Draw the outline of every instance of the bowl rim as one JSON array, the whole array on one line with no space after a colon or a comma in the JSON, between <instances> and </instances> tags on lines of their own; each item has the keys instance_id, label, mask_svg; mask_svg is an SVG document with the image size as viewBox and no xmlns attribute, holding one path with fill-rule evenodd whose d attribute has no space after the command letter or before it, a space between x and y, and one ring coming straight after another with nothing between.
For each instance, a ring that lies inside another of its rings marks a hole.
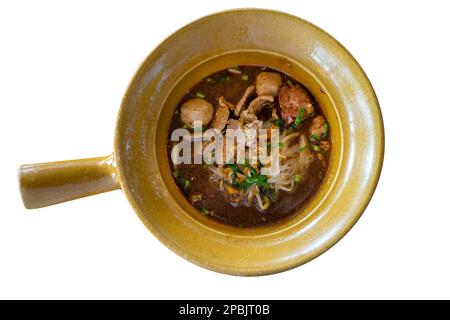
<instances>
[{"instance_id":1,"label":"bowl rim","mask_svg":"<svg viewBox=\"0 0 450 320\"><path fill-rule=\"evenodd\" d=\"M153 49L144 59L137 68L126 89L125 94L120 106L116 124L113 153L117 170L117 177L129 202L139 218L154 236L166 246L178 255L199 266L209 270L229 275L246 276L257 276L274 274L295 268L312 260L318 257L328 250L341 240L353 227L365 211L373 196L379 181L383 167L385 148L385 134L382 113L377 96L367 75L359 63L349 51L337 40L327 32L314 24L297 16L284 12L272 9L252 8L239 8L218 11L201 17L190 22L174 31L156 46ZM346 56L351 59L362 76L368 87L368 94L373 97L373 106L375 111L379 116L376 130L381 134L378 138L378 144L375 146L378 156L374 166L377 170L372 173L372 180L366 189L367 192L363 200L360 201L357 208L353 210L352 218L348 224L340 228L316 250L307 256L300 259L294 259L289 263L282 266L269 266L259 270L248 272L241 269L223 268L196 259L190 256L182 249L171 243L167 237L161 234L151 225L146 221L145 217L141 212L132 192L125 180L125 175L123 161L118 151L120 142L119 126L126 104L126 98L127 94L131 89L138 78L143 67L146 63L151 58L155 51L183 31L198 23L211 18L237 12L262 13L269 13L297 20L301 23L307 25L312 28L323 34L342 49Z\"/></svg>"}]
</instances>

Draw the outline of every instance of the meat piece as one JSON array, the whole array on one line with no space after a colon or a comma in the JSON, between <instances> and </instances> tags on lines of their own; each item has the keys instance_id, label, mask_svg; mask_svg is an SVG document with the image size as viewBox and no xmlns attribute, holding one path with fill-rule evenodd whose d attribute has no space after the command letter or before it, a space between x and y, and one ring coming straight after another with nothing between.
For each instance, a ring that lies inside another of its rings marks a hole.
<instances>
[{"instance_id":1,"label":"meat piece","mask_svg":"<svg viewBox=\"0 0 450 320\"><path fill-rule=\"evenodd\" d=\"M252 122L245 124L244 128L244 132L246 137L246 146L249 147L255 147L256 149L258 142L258 137L259 129L261 129L263 125L263 121L257 120L253 120ZM244 112L247 111L246 109Z\"/></svg>"},{"instance_id":2,"label":"meat piece","mask_svg":"<svg viewBox=\"0 0 450 320\"><path fill-rule=\"evenodd\" d=\"M264 105L268 105L272 103L274 101L274 97L272 96L264 95L266 96L260 96L251 101L247 109L249 113L256 114Z\"/></svg>"},{"instance_id":3,"label":"meat piece","mask_svg":"<svg viewBox=\"0 0 450 320\"><path fill-rule=\"evenodd\" d=\"M301 108L304 108L305 110L302 120L310 116L314 112L314 108L312 104L312 101L307 91L303 88L299 86L283 86L280 90L279 96L279 100L281 112L281 117L285 124L292 124L295 120Z\"/></svg>"},{"instance_id":4,"label":"meat piece","mask_svg":"<svg viewBox=\"0 0 450 320\"><path fill-rule=\"evenodd\" d=\"M328 133L328 125L325 120L323 116L319 115L314 118L311 123L310 130L310 140L314 141L318 141L323 139L327 137Z\"/></svg>"},{"instance_id":5,"label":"meat piece","mask_svg":"<svg viewBox=\"0 0 450 320\"><path fill-rule=\"evenodd\" d=\"M225 106L229 108L231 110L235 110L235 105L227 101L226 100L223 96L222 96L218 98L218 102L220 106Z\"/></svg>"},{"instance_id":6,"label":"meat piece","mask_svg":"<svg viewBox=\"0 0 450 320\"><path fill-rule=\"evenodd\" d=\"M257 120L252 121L251 123L247 123L244 127L244 129L261 129L263 126L263 121Z\"/></svg>"},{"instance_id":7,"label":"meat piece","mask_svg":"<svg viewBox=\"0 0 450 320\"><path fill-rule=\"evenodd\" d=\"M249 112L249 110L244 110L241 115L239 121L245 124L248 123L252 122L256 120L257 120L257 116L254 114Z\"/></svg>"},{"instance_id":8,"label":"meat piece","mask_svg":"<svg viewBox=\"0 0 450 320\"><path fill-rule=\"evenodd\" d=\"M236 107L234 111L235 116L239 116L240 113L246 102L250 96L254 93L255 89L256 88L252 85L245 90L244 94L236 105Z\"/></svg>"},{"instance_id":9,"label":"meat piece","mask_svg":"<svg viewBox=\"0 0 450 320\"><path fill-rule=\"evenodd\" d=\"M281 76L277 73L271 72L261 72L256 78L256 92L258 96L269 95L274 97L278 96L279 90L282 84L282 80Z\"/></svg>"},{"instance_id":10,"label":"meat piece","mask_svg":"<svg viewBox=\"0 0 450 320\"><path fill-rule=\"evenodd\" d=\"M197 191L195 192L193 192L190 196L190 201L193 205L197 205L198 204L202 201L206 199L206 195L201 192Z\"/></svg>"},{"instance_id":11,"label":"meat piece","mask_svg":"<svg viewBox=\"0 0 450 320\"><path fill-rule=\"evenodd\" d=\"M277 112L277 108L273 108L271 114L271 118L274 120L279 119L278 113Z\"/></svg>"},{"instance_id":12,"label":"meat piece","mask_svg":"<svg viewBox=\"0 0 450 320\"><path fill-rule=\"evenodd\" d=\"M242 123L240 121L233 119L232 119L228 120L227 130L228 129L232 129L236 130L238 129L242 129Z\"/></svg>"},{"instance_id":13,"label":"meat piece","mask_svg":"<svg viewBox=\"0 0 450 320\"><path fill-rule=\"evenodd\" d=\"M219 105L216 110L212 124L212 128L222 131L225 127L227 123L230 113L230 112L229 108L225 105Z\"/></svg>"},{"instance_id":14,"label":"meat piece","mask_svg":"<svg viewBox=\"0 0 450 320\"><path fill-rule=\"evenodd\" d=\"M225 193L227 200L233 204L239 204L242 200L242 195L240 191L228 185L225 188Z\"/></svg>"},{"instance_id":15,"label":"meat piece","mask_svg":"<svg viewBox=\"0 0 450 320\"><path fill-rule=\"evenodd\" d=\"M239 121L245 124L245 123L249 123L254 121L258 119L255 113L257 113L264 105L271 104L274 100L275 99L271 96L262 96L255 98L249 105L247 109L242 112Z\"/></svg>"},{"instance_id":16,"label":"meat piece","mask_svg":"<svg viewBox=\"0 0 450 320\"><path fill-rule=\"evenodd\" d=\"M203 99L198 98L194 98L183 103L180 109L181 119L185 125L190 128L194 128L194 121L200 121L202 126L207 126L211 121L213 117L214 110L212 105L207 101Z\"/></svg>"}]
</instances>

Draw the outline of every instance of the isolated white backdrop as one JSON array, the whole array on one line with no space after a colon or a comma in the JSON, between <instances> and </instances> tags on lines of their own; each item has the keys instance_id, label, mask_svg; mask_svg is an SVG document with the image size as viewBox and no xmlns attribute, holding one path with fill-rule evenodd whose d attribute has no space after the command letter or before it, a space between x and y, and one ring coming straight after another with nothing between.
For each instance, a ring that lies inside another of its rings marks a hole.
<instances>
[{"instance_id":1,"label":"isolated white backdrop","mask_svg":"<svg viewBox=\"0 0 450 320\"><path fill-rule=\"evenodd\" d=\"M1 115L0 254L0 298L244 298L248 299L273 298L450 298L450 285L449 134L450 111L449 98L450 47L448 37L450 8L446 1L189 1L46 1L0 1L0 97ZM377 192L362 218L346 237L325 254L304 266L281 274L256 278L244 278L221 275L197 267L177 256L161 244L145 229L131 209L122 193L118 191L34 211L26 211L21 204L16 175L19 164L106 155L111 152L115 119L121 99L129 80L140 63L155 46L171 33L192 20L215 11L237 7L260 7L281 10L304 18L328 31L350 50L366 71L377 93L384 115L386 134L385 164Z\"/></svg>"}]
</instances>

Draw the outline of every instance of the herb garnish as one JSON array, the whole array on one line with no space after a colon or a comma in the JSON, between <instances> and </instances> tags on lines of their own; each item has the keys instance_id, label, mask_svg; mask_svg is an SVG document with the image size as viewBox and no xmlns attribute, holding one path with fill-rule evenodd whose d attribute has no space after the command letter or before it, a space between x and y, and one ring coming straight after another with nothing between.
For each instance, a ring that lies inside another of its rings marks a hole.
<instances>
[{"instance_id":1,"label":"herb garnish","mask_svg":"<svg viewBox=\"0 0 450 320\"><path fill-rule=\"evenodd\" d=\"M329 125L330 124L326 123L324 125L325 130L320 137L320 139L323 139L327 137L329 132Z\"/></svg>"},{"instance_id":2,"label":"herb garnish","mask_svg":"<svg viewBox=\"0 0 450 320\"><path fill-rule=\"evenodd\" d=\"M278 118L274 120L274 124L279 128L281 127L282 123L281 119L279 118Z\"/></svg>"},{"instance_id":3,"label":"herb garnish","mask_svg":"<svg viewBox=\"0 0 450 320\"><path fill-rule=\"evenodd\" d=\"M300 125L303 119L304 114L306 110L304 107L301 107L294 122L293 127L296 128Z\"/></svg>"},{"instance_id":4,"label":"herb garnish","mask_svg":"<svg viewBox=\"0 0 450 320\"><path fill-rule=\"evenodd\" d=\"M178 181L185 190L189 188L191 185L191 181L187 179L179 177L178 180Z\"/></svg>"},{"instance_id":5,"label":"herb garnish","mask_svg":"<svg viewBox=\"0 0 450 320\"><path fill-rule=\"evenodd\" d=\"M179 177L180 175L180 171L178 170L174 170L176 171L172 171L174 172L172 173L175 178Z\"/></svg>"},{"instance_id":6,"label":"herb garnish","mask_svg":"<svg viewBox=\"0 0 450 320\"><path fill-rule=\"evenodd\" d=\"M242 183L242 187L245 189L247 189L254 184L261 187L265 190L269 190L270 188L268 181L267 183L268 177L264 175L262 175L252 174L251 176L246 178L246 180Z\"/></svg>"},{"instance_id":7,"label":"herb garnish","mask_svg":"<svg viewBox=\"0 0 450 320\"><path fill-rule=\"evenodd\" d=\"M299 152L302 152L308 149L308 145L304 146L299 148Z\"/></svg>"},{"instance_id":8,"label":"herb garnish","mask_svg":"<svg viewBox=\"0 0 450 320\"><path fill-rule=\"evenodd\" d=\"M204 99L205 97L205 95L203 93L199 92L197 92L196 95L198 98Z\"/></svg>"}]
</instances>

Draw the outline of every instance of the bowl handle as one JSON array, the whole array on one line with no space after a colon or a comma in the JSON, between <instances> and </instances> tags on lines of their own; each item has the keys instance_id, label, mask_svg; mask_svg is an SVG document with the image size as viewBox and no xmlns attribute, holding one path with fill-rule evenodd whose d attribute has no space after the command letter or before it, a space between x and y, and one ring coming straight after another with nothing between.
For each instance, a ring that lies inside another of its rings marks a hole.
<instances>
[{"instance_id":1,"label":"bowl handle","mask_svg":"<svg viewBox=\"0 0 450 320\"><path fill-rule=\"evenodd\" d=\"M114 159L112 155L105 157L83 159L46 163L22 165L19 170L19 184L23 202L26 208L31 209L39 208L52 205L79 198L114 190L121 188L117 179Z\"/></svg>"}]
</instances>

